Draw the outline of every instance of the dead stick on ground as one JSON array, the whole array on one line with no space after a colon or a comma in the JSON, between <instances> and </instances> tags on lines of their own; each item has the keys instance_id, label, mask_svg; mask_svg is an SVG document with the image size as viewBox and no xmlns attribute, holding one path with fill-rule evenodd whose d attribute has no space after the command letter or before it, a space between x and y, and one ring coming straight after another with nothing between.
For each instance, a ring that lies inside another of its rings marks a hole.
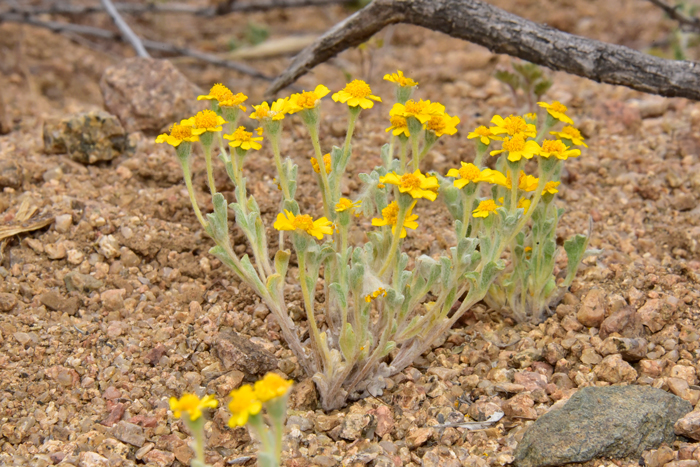
<instances>
[{"instance_id":1,"label":"dead stick on ground","mask_svg":"<svg viewBox=\"0 0 700 467\"><path fill-rule=\"evenodd\" d=\"M626 47L610 44L565 33L550 27L529 21L478 0L375 0L369 5L333 27L311 45L298 54L286 71L276 78L267 91L267 95L272 95L293 82L312 68L349 48L360 44L389 24L406 23L421 26L481 45L496 53L508 54L556 70L560 70L604 83L626 86L636 90L671 97L684 97L700 101L700 66L692 62L666 60L644 54Z\"/></svg>"},{"instance_id":2,"label":"dead stick on ground","mask_svg":"<svg viewBox=\"0 0 700 467\"><path fill-rule=\"evenodd\" d=\"M121 32L123 37L130 43L135 50L138 56L143 57L150 58L150 56L146 50L140 38L136 35L117 10L111 0L100 0L103 6Z\"/></svg>"},{"instance_id":3,"label":"dead stick on ground","mask_svg":"<svg viewBox=\"0 0 700 467\"><path fill-rule=\"evenodd\" d=\"M181 47L166 43L148 40L143 40L142 42L145 48L168 53L188 56L206 62L231 69L250 76L268 81L272 81L272 77L266 75L251 67L241 63L220 58L214 55L192 49ZM11 22L27 24L51 30L58 33L65 32L75 33L112 40L121 40L121 36L117 33L104 29L76 24L52 21L40 21L30 16L8 13L2 13L0 16L0 23L5 22Z\"/></svg>"},{"instance_id":4,"label":"dead stick on ground","mask_svg":"<svg viewBox=\"0 0 700 467\"><path fill-rule=\"evenodd\" d=\"M670 18L678 22L683 29L691 32L700 33L700 18L690 17L687 16L681 12L675 7L668 4L662 0L648 0L649 2L663 10Z\"/></svg>"}]
</instances>

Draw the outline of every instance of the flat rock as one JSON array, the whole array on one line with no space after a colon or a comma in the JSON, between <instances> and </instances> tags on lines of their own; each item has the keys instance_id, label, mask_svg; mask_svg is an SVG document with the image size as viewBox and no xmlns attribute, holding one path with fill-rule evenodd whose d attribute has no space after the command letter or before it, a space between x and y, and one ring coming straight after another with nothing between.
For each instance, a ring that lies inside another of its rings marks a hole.
<instances>
[{"instance_id":1,"label":"flat rock","mask_svg":"<svg viewBox=\"0 0 700 467\"><path fill-rule=\"evenodd\" d=\"M259 375L277 369L278 364L277 359L273 354L243 337L233 332L220 332L215 339L216 342L215 347L216 354L226 369L229 370L233 369L241 371L249 375Z\"/></svg>"},{"instance_id":2,"label":"flat rock","mask_svg":"<svg viewBox=\"0 0 700 467\"><path fill-rule=\"evenodd\" d=\"M13 160L9 159L0 160L0 189L7 187L14 188L20 188L22 184L23 174L23 170L20 164Z\"/></svg>"},{"instance_id":3,"label":"flat rock","mask_svg":"<svg viewBox=\"0 0 700 467\"><path fill-rule=\"evenodd\" d=\"M80 273L76 271L72 271L65 276L64 281L68 292L76 290L85 293L89 293L102 287L104 283L90 275Z\"/></svg>"},{"instance_id":4,"label":"flat rock","mask_svg":"<svg viewBox=\"0 0 700 467\"><path fill-rule=\"evenodd\" d=\"M5 312L11 311L15 307L17 303L17 298L14 294L8 293L0 293L0 311Z\"/></svg>"},{"instance_id":5,"label":"flat rock","mask_svg":"<svg viewBox=\"0 0 700 467\"><path fill-rule=\"evenodd\" d=\"M700 440L700 411L696 410L687 414L675 423L675 434L693 439L697 441Z\"/></svg>"},{"instance_id":6,"label":"flat rock","mask_svg":"<svg viewBox=\"0 0 700 467\"><path fill-rule=\"evenodd\" d=\"M128 133L138 131L157 132L180 120L191 116L201 109L202 104L197 102L196 97L202 92L167 60L156 60L148 58L136 57L125 60L118 64L107 69L101 78L100 85L106 108L117 116Z\"/></svg>"},{"instance_id":7,"label":"flat rock","mask_svg":"<svg viewBox=\"0 0 700 467\"><path fill-rule=\"evenodd\" d=\"M103 111L92 111L75 114L61 119L50 119L45 122L43 127L44 149L48 154L60 154L67 153L72 160L85 164L92 164L102 161L110 161L126 150L127 146L127 138L124 129L119 121L115 116Z\"/></svg>"},{"instance_id":8,"label":"flat rock","mask_svg":"<svg viewBox=\"0 0 700 467\"><path fill-rule=\"evenodd\" d=\"M125 421L121 421L112 428L112 435L119 440L125 443L127 443L140 448L145 444L145 435L142 427Z\"/></svg>"},{"instance_id":9,"label":"flat rock","mask_svg":"<svg viewBox=\"0 0 700 467\"><path fill-rule=\"evenodd\" d=\"M555 466L575 462L585 462L595 458L606 457L615 458L640 457L645 450L654 449L664 442L670 445L675 441L674 425L678 420L692 410L691 404L662 390L644 386L611 386L607 387L587 387L578 391L560 408L545 414L529 427L515 452L515 464L519 467L540 467Z\"/></svg>"}]
</instances>

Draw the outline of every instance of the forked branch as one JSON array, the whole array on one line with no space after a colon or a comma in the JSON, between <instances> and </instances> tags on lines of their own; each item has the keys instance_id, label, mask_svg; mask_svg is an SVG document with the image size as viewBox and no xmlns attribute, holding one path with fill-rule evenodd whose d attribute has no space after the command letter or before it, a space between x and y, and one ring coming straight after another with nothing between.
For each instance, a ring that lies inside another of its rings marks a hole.
<instances>
[{"instance_id":1,"label":"forked branch","mask_svg":"<svg viewBox=\"0 0 700 467\"><path fill-rule=\"evenodd\" d=\"M315 66L349 48L360 44L388 25L399 23L413 24L437 31L484 46L493 52L507 54L556 70L570 73L603 83L626 86L639 91L670 97L684 97L700 101L700 66L693 62L667 60L647 55L629 48L569 34L522 18L478 0L375 0L366 7L336 25L296 56L290 66L272 83L267 92L271 95L286 87Z\"/></svg>"},{"instance_id":2,"label":"forked branch","mask_svg":"<svg viewBox=\"0 0 700 467\"><path fill-rule=\"evenodd\" d=\"M678 9L678 8L671 5L662 0L648 0L654 5L661 9L672 19L678 22L681 28L691 32L700 33L700 18L687 16Z\"/></svg>"}]
</instances>

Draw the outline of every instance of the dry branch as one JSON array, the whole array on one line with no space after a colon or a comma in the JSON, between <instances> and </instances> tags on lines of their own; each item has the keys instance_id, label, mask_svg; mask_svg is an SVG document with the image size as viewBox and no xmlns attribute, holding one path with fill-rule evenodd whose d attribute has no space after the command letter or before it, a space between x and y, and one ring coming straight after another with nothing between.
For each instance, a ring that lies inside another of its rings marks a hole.
<instances>
[{"instance_id":1,"label":"dry branch","mask_svg":"<svg viewBox=\"0 0 700 467\"><path fill-rule=\"evenodd\" d=\"M700 19L698 18L687 16L678 10L677 7L672 6L662 0L648 0L654 5L661 9L672 19L678 22L683 29L691 32L700 33Z\"/></svg>"},{"instance_id":2,"label":"dry branch","mask_svg":"<svg viewBox=\"0 0 700 467\"><path fill-rule=\"evenodd\" d=\"M237 62L220 58L215 55L188 48L180 47L172 44L144 39L142 43L145 48L172 54L188 56L202 61L225 67L256 78L271 81L271 77L247 65ZM52 21L42 21L30 16L11 13L1 13L0 22L11 22L27 24L48 29L55 32L61 33L65 32L82 34L109 40L123 40L121 35L111 31L99 28L69 23Z\"/></svg>"},{"instance_id":3,"label":"dry branch","mask_svg":"<svg viewBox=\"0 0 700 467\"><path fill-rule=\"evenodd\" d=\"M115 24L121 32L123 38L130 43L135 50L138 56L143 57L150 58L150 56L146 50L141 40L134 32L115 7L111 0L100 0L105 10L113 20Z\"/></svg>"},{"instance_id":4,"label":"dry branch","mask_svg":"<svg viewBox=\"0 0 700 467\"><path fill-rule=\"evenodd\" d=\"M481 45L496 53L508 54L549 68L575 74L599 82L626 86L636 90L671 97L684 97L700 101L700 67L694 62L666 60L644 54L629 48L580 37L529 21L478 0L375 0L369 5L335 26L299 54L285 72L272 83L267 92L272 95L290 84L315 66L326 61L344 50L362 43L386 26L398 23L406 23L421 26Z\"/></svg>"}]
</instances>

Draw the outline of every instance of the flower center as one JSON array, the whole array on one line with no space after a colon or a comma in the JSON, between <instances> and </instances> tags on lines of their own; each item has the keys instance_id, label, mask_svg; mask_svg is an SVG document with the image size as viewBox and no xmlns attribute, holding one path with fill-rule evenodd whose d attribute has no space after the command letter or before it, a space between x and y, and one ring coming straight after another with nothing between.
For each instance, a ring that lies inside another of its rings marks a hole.
<instances>
[{"instance_id":1,"label":"flower center","mask_svg":"<svg viewBox=\"0 0 700 467\"><path fill-rule=\"evenodd\" d=\"M420 188L421 184L421 180L418 176L411 173L408 173L401 176L400 181L400 188L410 190Z\"/></svg>"},{"instance_id":2,"label":"flower center","mask_svg":"<svg viewBox=\"0 0 700 467\"><path fill-rule=\"evenodd\" d=\"M416 102L412 100L410 100L406 102L405 107L405 112L409 114L414 115L420 114L424 110L425 106L425 104L421 102Z\"/></svg>"},{"instance_id":3,"label":"flower center","mask_svg":"<svg viewBox=\"0 0 700 467\"><path fill-rule=\"evenodd\" d=\"M400 128L407 127L407 122L405 118L400 116L393 116L390 118L390 122L393 128Z\"/></svg>"},{"instance_id":4,"label":"flower center","mask_svg":"<svg viewBox=\"0 0 700 467\"><path fill-rule=\"evenodd\" d=\"M439 116L432 116L430 120L427 123L427 129L435 132L439 132L445 129L446 128L446 124L444 120L444 119Z\"/></svg>"},{"instance_id":5,"label":"flower center","mask_svg":"<svg viewBox=\"0 0 700 467\"><path fill-rule=\"evenodd\" d=\"M473 164L467 164L466 166L462 166L459 170L459 174L462 179L472 181L478 178L480 174L480 170Z\"/></svg>"},{"instance_id":6,"label":"flower center","mask_svg":"<svg viewBox=\"0 0 700 467\"><path fill-rule=\"evenodd\" d=\"M398 205L395 201L391 203L386 207L382 210L382 214L387 223L391 225L396 225L399 209Z\"/></svg>"},{"instance_id":7,"label":"flower center","mask_svg":"<svg viewBox=\"0 0 700 467\"><path fill-rule=\"evenodd\" d=\"M328 154L324 155L323 158L324 166L327 174L331 173L331 157L329 152ZM311 162L313 170L317 173L320 173L320 168L316 158L311 158Z\"/></svg>"},{"instance_id":8,"label":"flower center","mask_svg":"<svg viewBox=\"0 0 700 467\"><path fill-rule=\"evenodd\" d=\"M217 126L217 114L210 110L204 110L195 115L195 126L200 129L203 128L207 129L209 128L213 128Z\"/></svg>"},{"instance_id":9,"label":"flower center","mask_svg":"<svg viewBox=\"0 0 700 467\"><path fill-rule=\"evenodd\" d=\"M238 93L234 95L232 92L230 92L220 98L219 99L220 105L229 106L233 107L238 105L247 100L247 96L242 93Z\"/></svg>"},{"instance_id":10,"label":"flower center","mask_svg":"<svg viewBox=\"0 0 700 467\"><path fill-rule=\"evenodd\" d=\"M569 109L558 101L554 101L550 106L550 110L554 112L560 113L564 113Z\"/></svg>"},{"instance_id":11,"label":"flower center","mask_svg":"<svg viewBox=\"0 0 700 467\"><path fill-rule=\"evenodd\" d=\"M314 92L302 92L297 98L297 105L302 108L309 109L314 108L318 99Z\"/></svg>"},{"instance_id":12,"label":"flower center","mask_svg":"<svg viewBox=\"0 0 700 467\"><path fill-rule=\"evenodd\" d=\"M270 114L269 107L265 104L267 103L263 103L255 108L256 112L255 112L258 118L265 118L270 116Z\"/></svg>"},{"instance_id":13,"label":"flower center","mask_svg":"<svg viewBox=\"0 0 700 467\"><path fill-rule=\"evenodd\" d=\"M196 395L192 394L184 394L179 401L179 407L181 411L186 412L191 412L197 409L199 405L199 400Z\"/></svg>"},{"instance_id":14,"label":"flower center","mask_svg":"<svg viewBox=\"0 0 700 467\"><path fill-rule=\"evenodd\" d=\"M238 127L233 134L233 140L238 141L246 142L251 140L252 136L252 132L250 132L246 131L244 127Z\"/></svg>"},{"instance_id":15,"label":"flower center","mask_svg":"<svg viewBox=\"0 0 700 467\"><path fill-rule=\"evenodd\" d=\"M341 212L351 208L353 207L353 204L351 200L345 198L341 198L337 205L336 211L341 211Z\"/></svg>"},{"instance_id":16,"label":"flower center","mask_svg":"<svg viewBox=\"0 0 700 467\"><path fill-rule=\"evenodd\" d=\"M489 199L481 202L480 203L477 210L484 211L492 212L496 211L497 207L498 207L493 200Z\"/></svg>"},{"instance_id":17,"label":"flower center","mask_svg":"<svg viewBox=\"0 0 700 467\"><path fill-rule=\"evenodd\" d=\"M484 126L480 126L474 130L475 133L480 136L484 136L488 137L489 136L493 136L490 129Z\"/></svg>"},{"instance_id":18,"label":"flower center","mask_svg":"<svg viewBox=\"0 0 700 467\"><path fill-rule=\"evenodd\" d=\"M371 90L368 84L361 80L354 80L347 84L344 91L351 95L355 98L365 98L371 94Z\"/></svg>"},{"instance_id":19,"label":"flower center","mask_svg":"<svg viewBox=\"0 0 700 467\"><path fill-rule=\"evenodd\" d=\"M557 140L544 140L542 146L542 152L549 153L560 153L566 150L566 146L561 141Z\"/></svg>"},{"instance_id":20,"label":"flower center","mask_svg":"<svg viewBox=\"0 0 700 467\"><path fill-rule=\"evenodd\" d=\"M522 152L525 148L525 142L524 137L520 135L517 135L509 139L505 139L503 143L503 149L509 152Z\"/></svg>"},{"instance_id":21,"label":"flower center","mask_svg":"<svg viewBox=\"0 0 700 467\"><path fill-rule=\"evenodd\" d=\"M222 96L224 96L227 94L231 94L231 92L227 87L220 83L216 83L211 89L209 94L214 97L218 100L222 100Z\"/></svg>"},{"instance_id":22,"label":"flower center","mask_svg":"<svg viewBox=\"0 0 700 467\"><path fill-rule=\"evenodd\" d=\"M302 230L308 233L310 231L313 229L313 218L309 215L305 214L301 215L295 217L294 221L292 223L296 230Z\"/></svg>"},{"instance_id":23,"label":"flower center","mask_svg":"<svg viewBox=\"0 0 700 467\"><path fill-rule=\"evenodd\" d=\"M173 124L170 130L170 135L179 140L184 140L192 136L192 127L178 124Z\"/></svg>"},{"instance_id":24,"label":"flower center","mask_svg":"<svg viewBox=\"0 0 700 467\"><path fill-rule=\"evenodd\" d=\"M527 131L527 124L525 120L521 117L515 116L511 116L503 120L505 121L503 127L507 132L511 136L521 132Z\"/></svg>"},{"instance_id":25,"label":"flower center","mask_svg":"<svg viewBox=\"0 0 700 467\"><path fill-rule=\"evenodd\" d=\"M579 130L571 126L567 126L562 129L562 133L575 139L581 139L581 134Z\"/></svg>"}]
</instances>

